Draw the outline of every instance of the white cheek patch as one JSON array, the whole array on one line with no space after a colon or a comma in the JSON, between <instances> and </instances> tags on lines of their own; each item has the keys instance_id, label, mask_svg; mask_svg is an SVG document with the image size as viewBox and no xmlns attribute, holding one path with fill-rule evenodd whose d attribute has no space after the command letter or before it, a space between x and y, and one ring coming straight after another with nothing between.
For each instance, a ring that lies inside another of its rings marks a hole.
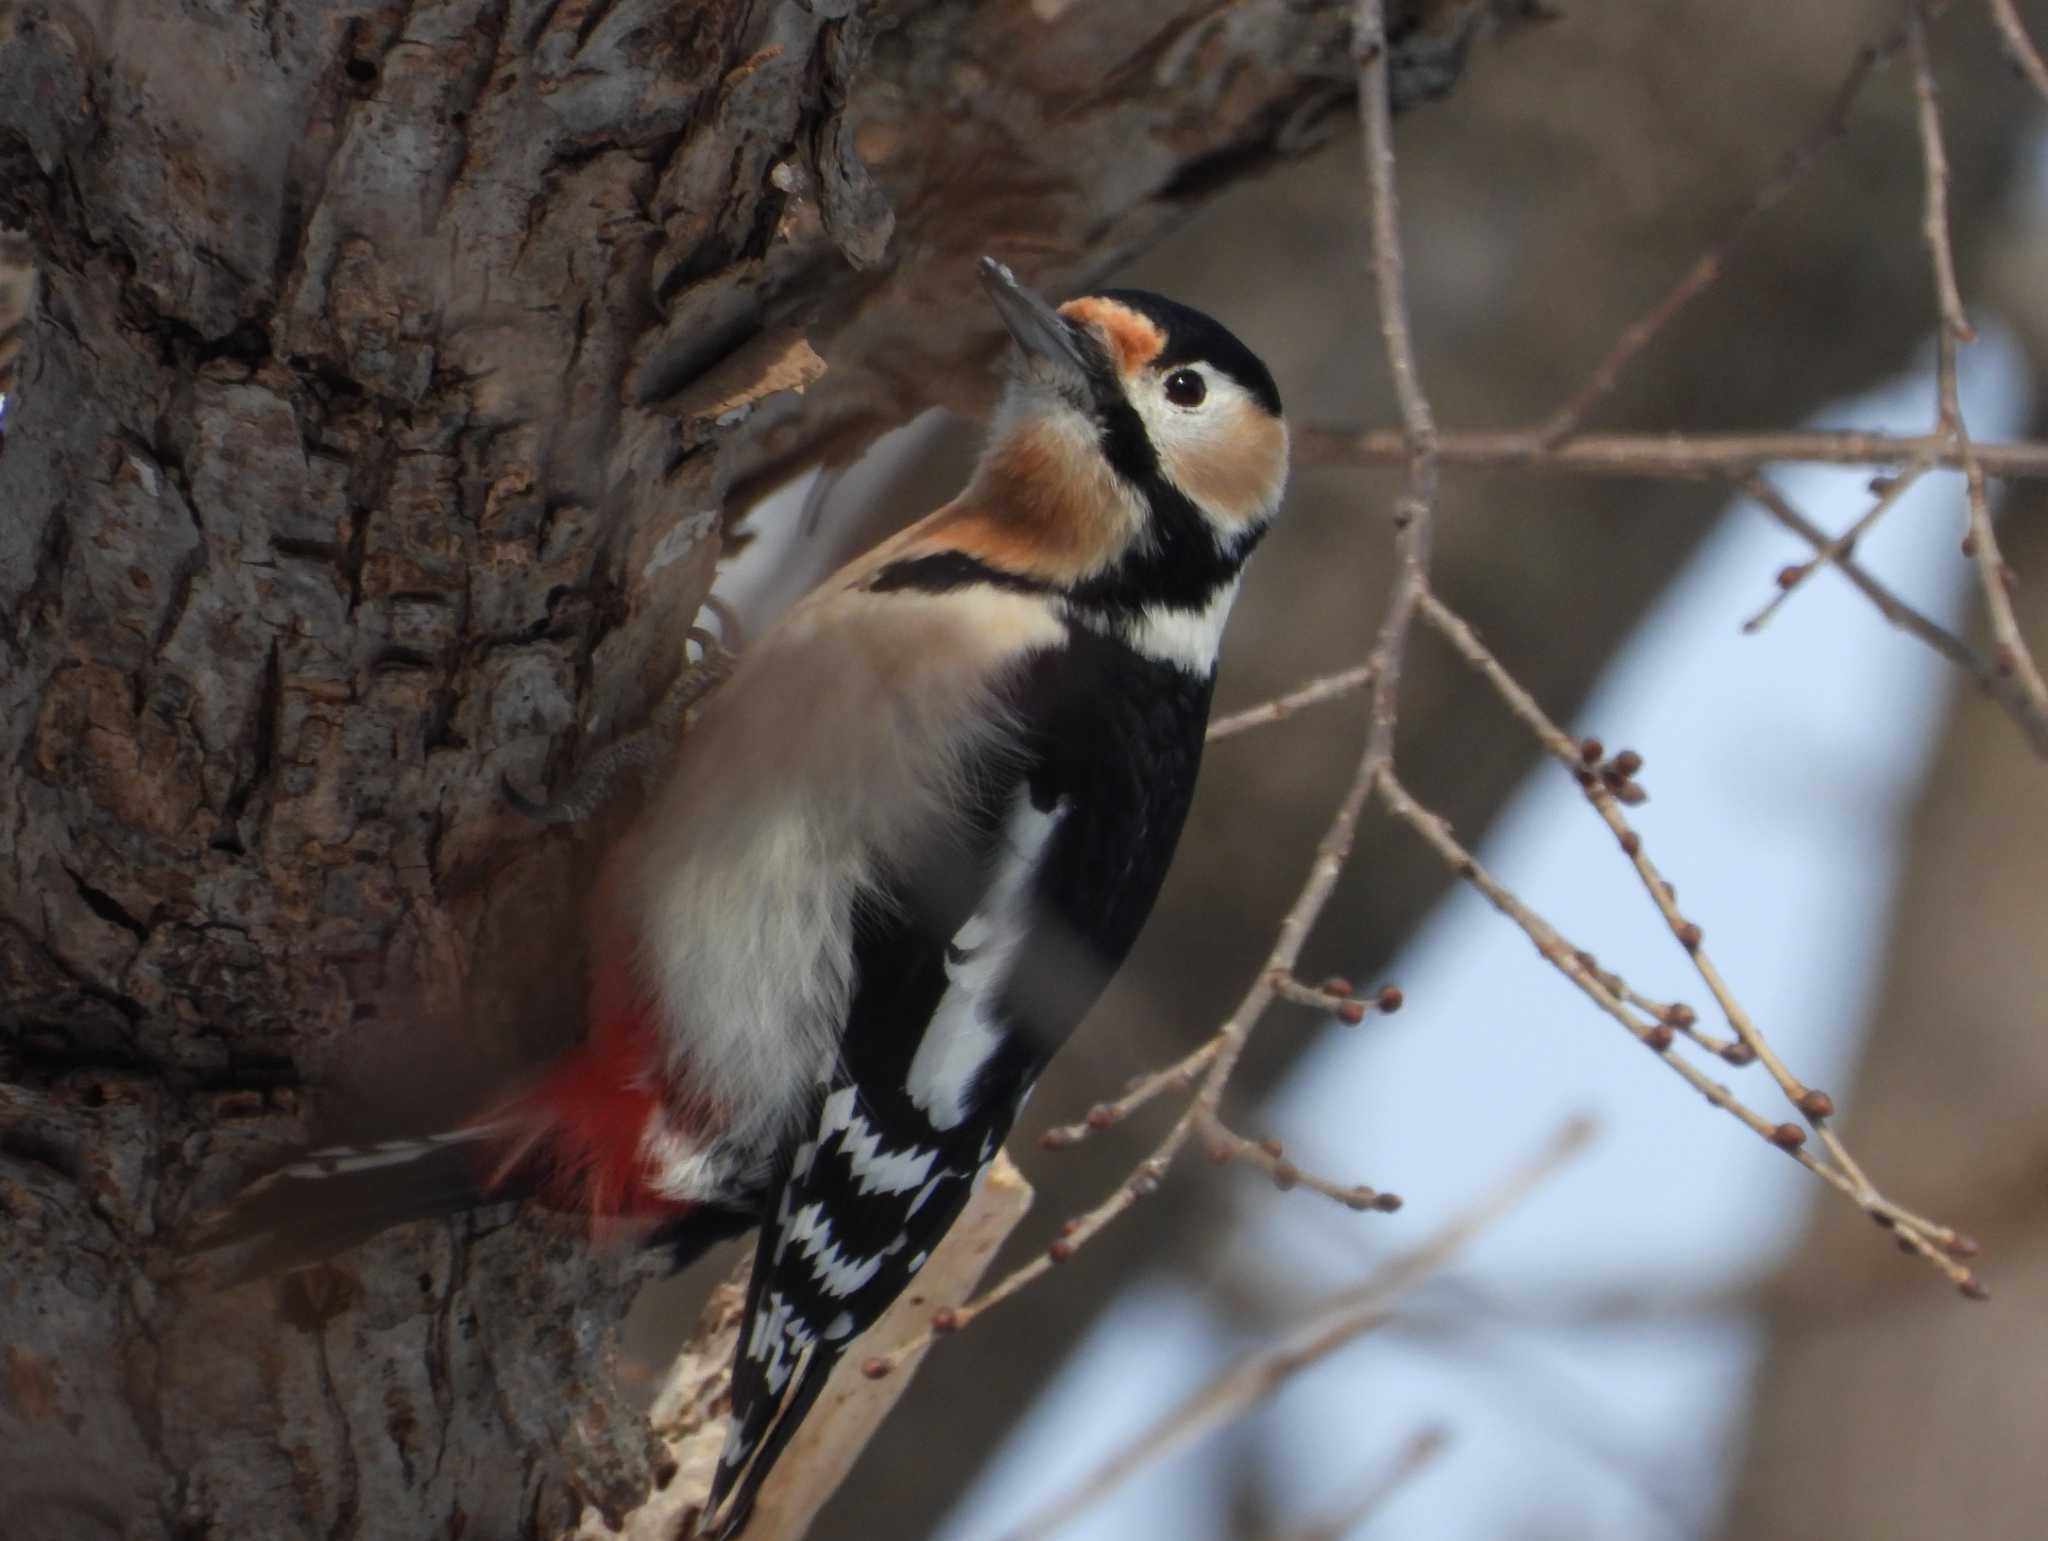
<instances>
[{"instance_id":1,"label":"white cheek patch","mask_svg":"<svg viewBox=\"0 0 2048 1541\"><path fill-rule=\"evenodd\" d=\"M1196 408L1179 408L1166 400L1160 382L1151 380L1131 390L1131 397L1158 452L1162 471L1195 505L1223 541L1235 540L1248 526L1265 522L1276 512L1284 489L1289 463L1288 435L1284 424L1269 414L1239 383L1208 367L1196 368L1208 387L1204 403Z\"/></svg>"},{"instance_id":2,"label":"white cheek patch","mask_svg":"<svg viewBox=\"0 0 2048 1541\"><path fill-rule=\"evenodd\" d=\"M906 1088L912 1101L938 1130L954 1129L967 1118L973 1085L1003 1042L1005 1031L997 1015L1001 994L1031 924L1030 889L1049 841L1070 808L1064 798L1047 813L1032 807L1027 791L1020 791L1005 827L997 872L977 911L961 926L948 950L948 986L912 1060Z\"/></svg>"}]
</instances>

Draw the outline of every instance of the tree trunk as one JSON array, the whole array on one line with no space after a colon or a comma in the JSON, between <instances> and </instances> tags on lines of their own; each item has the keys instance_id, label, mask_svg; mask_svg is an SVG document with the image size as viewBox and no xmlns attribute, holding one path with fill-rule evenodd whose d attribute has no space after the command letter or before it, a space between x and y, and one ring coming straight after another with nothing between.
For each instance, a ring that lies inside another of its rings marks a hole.
<instances>
[{"instance_id":1,"label":"tree trunk","mask_svg":"<svg viewBox=\"0 0 2048 1541\"><path fill-rule=\"evenodd\" d=\"M218 1295L190 1287L176 1245L189 1220L312 1129L312 1099L348 1093L393 1124L556 1043L574 1022L545 987L576 973L560 934L573 854L506 811L499 780L548 785L644 718L676 673L733 501L810 462L841 458L927 404L978 405L997 333L974 293L971 258L995 250L1056 291L1097 279L1221 187L1342 123L1353 76L1348 5L853 5L842 0L420 0L411 4L181 0L161 6L38 0L1 7L0 226L25 230L42 278L0 460L0 743L0 1200L11 1268L1 1307L0 1479L9 1536L554 1536L583 1508L630 1505L653 1479L643 1420L609 1373L608 1336L641 1270L528 1223L409 1228L322 1267ZM1519 0L1416 0L1397 7L1397 79L1407 100L1447 89L1478 26L1531 8Z\"/></svg>"}]
</instances>

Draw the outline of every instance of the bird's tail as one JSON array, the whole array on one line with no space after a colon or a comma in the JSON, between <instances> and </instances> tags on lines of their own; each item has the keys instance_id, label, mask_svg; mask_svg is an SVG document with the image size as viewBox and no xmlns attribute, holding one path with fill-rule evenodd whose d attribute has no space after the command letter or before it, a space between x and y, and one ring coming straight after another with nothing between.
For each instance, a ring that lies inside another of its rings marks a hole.
<instances>
[{"instance_id":1,"label":"bird's tail","mask_svg":"<svg viewBox=\"0 0 2048 1541\"><path fill-rule=\"evenodd\" d=\"M307 1152L244 1190L229 1209L206 1224L190 1248L195 1252L230 1254L222 1264L209 1264L208 1277L223 1286L312 1263L361 1243L394 1224L461 1213L491 1202L523 1198L538 1191L537 1176L520 1176L492 1184L490 1152L501 1136L486 1124L421 1137L331 1146Z\"/></svg>"},{"instance_id":2,"label":"bird's tail","mask_svg":"<svg viewBox=\"0 0 2048 1541\"><path fill-rule=\"evenodd\" d=\"M449 1215L499 1201L531 1199L586 1226L595 1240L646 1239L673 1246L684 1261L700 1230L731 1234L736 1225L679 1226L698 1206L664 1192L648 1160L651 1135L700 1133L701 1121L675 1117L656 1072L651 1030L643 1019L615 1017L597 1027L585 1042L551 1062L530 1086L453 1130L369 1144L332 1146L306 1153L248 1188L228 1211L204 1227L192 1250L211 1253L242 1246L247 1252L207 1271L224 1284L310 1263L350 1247L395 1224Z\"/></svg>"},{"instance_id":3,"label":"bird's tail","mask_svg":"<svg viewBox=\"0 0 2048 1541\"><path fill-rule=\"evenodd\" d=\"M743 1350L735 1355L733 1409L725 1446L699 1526L699 1535L715 1541L731 1541L746 1527L763 1484L826 1385L841 1356L840 1347L813 1340L786 1386L786 1393L761 1381L760 1361ZM763 1272L757 1259L756 1274Z\"/></svg>"}]
</instances>

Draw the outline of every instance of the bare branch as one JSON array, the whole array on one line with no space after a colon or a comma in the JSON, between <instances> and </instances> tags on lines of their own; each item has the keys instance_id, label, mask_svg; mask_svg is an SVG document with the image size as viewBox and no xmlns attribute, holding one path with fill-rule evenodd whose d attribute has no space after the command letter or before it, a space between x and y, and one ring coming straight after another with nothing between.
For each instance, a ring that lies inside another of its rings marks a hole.
<instances>
[{"instance_id":1,"label":"bare branch","mask_svg":"<svg viewBox=\"0 0 2048 1541\"><path fill-rule=\"evenodd\" d=\"M2034 712L2048 718L2048 689L2021 635L2007 586L2012 579L1999 550L1986 496L1984 463L1970 441L1961 410L1956 352L1959 345L1975 339L1958 291L1947 211L1948 165L1942 136L1937 89L1927 49L1925 0L1906 0L1906 22L1926 189L1923 229L1934 277L1939 313L1937 339L1938 433L1947 438L1965 473L1969 524L1965 553L1974 556L1994 641L1993 662L2000 674L2011 676Z\"/></svg>"},{"instance_id":2,"label":"bare branch","mask_svg":"<svg viewBox=\"0 0 2048 1541\"><path fill-rule=\"evenodd\" d=\"M1562 938L1492 879L1484 879L1476 861L1388 775L1380 788L1391 807L1443 853L1453 866L1521 924L1549 960L1705 1094L1843 1192L1974 1299L1984 1291L1962 1259L1976 1249L1954 1230L1908 1212L1878 1191L1832 1129L1833 1099L1798 1079L1752 1019L1705 950L1703 929L1678 910L1674 889L1653 864L1638 833L1628 823L1614 785L1586 768L1579 746L1552 722L1532 696L1511 677L1465 622L1432 597L1425 601L1424 616L1487 681L1548 752L1572 771L1588 801L1603 819L1744 1049L1764 1067L1821 1142L1829 1161L1817 1162L1804 1148L1805 1133L1796 1124L1772 1124L1730 1099L1725 1088L1705 1081L1688 1063L1668 1052L1672 1043L1668 1026L1661 1035L1646 1029L1576 955L1566 962Z\"/></svg>"},{"instance_id":3,"label":"bare branch","mask_svg":"<svg viewBox=\"0 0 2048 1541\"><path fill-rule=\"evenodd\" d=\"M1103 1461L1080 1485L1037 1512L1009 1537L1009 1541L1038 1541L1108 1494L1135 1472L1199 1438L1236 1420L1270 1397L1296 1374L1385 1322L1402 1296L1450 1262L1464 1247L1506 1215L1591 1139L1592 1121L1581 1117L1567 1123L1532 1157L1477 1202L1445 1224L1419 1247L1388 1260L1359 1286L1340 1295L1275 1344L1243 1358L1183 1400L1138 1437Z\"/></svg>"},{"instance_id":4,"label":"bare branch","mask_svg":"<svg viewBox=\"0 0 2048 1541\"><path fill-rule=\"evenodd\" d=\"M2039 711L2009 675L2000 673L1984 654L1895 594L1848 555L1837 558L1836 568L1869 599L1887 621L1918 639L1962 669L1984 693L1998 703L2022 729L2039 755L2048 756L2048 714ZM1741 489L1776 521L1809 542L1817 552L1828 544L1827 536L1760 476L1750 476L1739 482Z\"/></svg>"},{"instance_id":5,"label":"bare branch","mask_svg":"<svg viewBox=\"0 0 2048 1541\"><path fill-rule=\"evenodd\" d=\"M1279 982L1293 977L1301 950L1352 852L1358 819L1380 773L1392 764L1402 663L1418 605L1426 594L1438 481L1435 420L1417 367L1405 288L1394 164L1384 8L1380 0L1360 0L1354 22L1361 122L1369 203L1370 255L1384 351L1402 414L1407 473L1394 515L1397 572L1373 653L1365 666L1371 677L1371 707L1366 745L1357 771L1323 838L1302 893L1281 926L1266 965L1238 1009L1219 1032L1222 1043L1193 1109L1214 1141L1222 1095L1250 1033L1278 993ZM1369 1190L1322 1188L1358 1208L1356 1194Z\"/></svg>"},{"instance_id":6,"label":"bare branch","mask_svg":"<svg viewBox=\"0 0 2048 1541\"><path fill-rule=\"evenodd\" d=\"M2007 55L2040 95L2048 104L2048 67L2027 32L2013 0L1989 0L1993 21L2000 33Z\"/></svg>"},{"instance_id":7,"label":"bare branch","mask_svg":"<svg viewBox=\"0 0 2048 1541\"><path fill-rule=\"evenodd\" d=\"M1924 458L1930 467L1962 468L1962 452L1945 434L1909 435L1843 430L1717 434L1655 433L1583 434L1549 445L1539 429L1445 433L1438 438L1438 458L1443 465L1471 468L1525 470L1665 480L1692 480L1735 476L1782 463L1809 463L1896 469ZM1401 465L1408 456L1401 431L1310 427L1295 431L1292 450L1298 463L1316 466ZM1986 474L2014 480L2048 478L2048 442L1974 444L1971 451Z\"/></svg>"},{"instance_id":8,"label":"bare branch","mask_svg":"<svg viewBox=\"0 0 2048 1541\"><path fill-rule=\"evenodd\" d=\"M1046 1129L1039 1137L1039 1149L1051 1151L1065 1149L1121 1122L1124 1118L1165 1092L1191 1093L1199 1083L1200 1074L1214 1059L1222 1044L1221 1036L1213 1035L1188 1054L1158 1070L1133 1078L1120 1098L1094 1105L1082 1122Z\"/></svg>"},{"instance_id":9,"label":"bare branch","mask_svg":"<svg viewBox=\"0 0 2048 1541\"><path fill-rule=\"evenodd\" d=\"M1427 1425L1410 1434L1384 1469L1373 1472L1356 1491L1318 1518L1285 1534L1280 1541L1342 1541L1384 1506L1401 1489L1434 1462L1451 1441L1451 1431L1440 1425Z\"/></svg>"},{"instance_id":10,"label":"bare branch","mask_svg":"<svg viewBox=\"0 0 2048 1541\"><path fill-rule=\"evenodd\" d=\"M1532 470L1664 480L1731 479L1778 521L1823 554L1837 544L1785 502L1757 473L1772 464L1800 462L1890 468L1902 476L1908 469L1963 468L1973 461L1982 474L2025 480L2048 477L2048 442L1975 445L1944 432L1912 435L1843 431L1730 435L1582 435L1548 446L1538 430L1455 432L1438 437L1440 463L1477 469ZM2008 662L2025 651L1989 658L1908 603L1850 558L1845 545L1832 561L1890 623L1915 636L1961 668L2019 724L2038 754L2048 755L2048 699L2036 694ZM1308 464L1379 465L1406 461L1405 436L1387 429L1365 432L1308 429L1295 435L1296 456ZM1244 727L1287 715L1254 707ZM1973 530L1971 551L1986 562ZM1302 691L1323 700L1316 681ZM2001 592L1999 601L2010 614L2010 602Z\"/></svg>"},{"instance_id":11,"label":"bare branch","mask_svg":"<svg viewBox=\"0 0 2048 1541\"><path fill-rule=\"evenodd\" d=\"M1372 684L1376 666L1369 661L1352 668L1313 679L1284 695L1211 722L1206 737L1211 742L1257 727L1284 720L1303 708L1338 698Z\"/></svg>"},{"instance_id":12,"label":"bare branch","mask_svg":"<svg viewBox=\"0 0 2048 1541\"><path fill-rule=\"evenodd\" d=\"M1814 560L1786 568L1781 574L1778 592L1742 626L1745 634L1753 634L1762 629L1776 612L1816 570L1838 563L1852 551L1857 541L1916 484L1927 468L1928 461L1919 457L1896 475L1887 479L1869 509L1836 537L1817 550Z\"/></svg>"},{"instance_id":13,"label":"bare branch","mask_svg":"<svg viewBox=\"0 0 2048 1541\"><path fill-rule=\"evenodd\" d=\"M1976 335L1961 300L1948 228L1947 195L1950 176L1941 130L1938 101L1925 38L1926 0L1905 0L1906 30L1916 104L1916 121L1920 133L1926 193L1922 228L1933 270L1944 343L1975 341ZM1949 427L1947 401L1943 400L1943 427ZM1953 373L1952 353L1946 371Z\"/></svg>"},{"instance_id":14,"label":"bare branch","mask_svg":"<svg viewBox=\"0 0 2048 1541\"><path fill-rule=\"evenodd\" d=\"M1552 446L1573 434L1593 407L1614 388L1623 370L1678 314L1722 277L1729 257L1762 218L1790 194L1825 150L1845 134L1850 110L1877 65L1895 55L1904 42L1904 33L1898 32L1861 50L1818 124L1784 158L1776 172L1759 187L1720 238L1710 246L1655 305L1627 327L1580 388L1538 432L1542 443Z\"/></svg>"},{"instance_id":15,"label":"bare branch","mask_svg":"<svg viewBox=\"0 0 2048 1541\"><path fill-rule=\"evenodd\" d=\"M1355 1211L1374 1210L1385 1213L1397 1212L1404 1204L1398 1195L1379 1191L1365 1184L1344 1184L1302 1168L1286 1158L1281 1141L1271 1138L1254 1141L1229 1129L1206 1107L1197 1103L1194 1125L1210 1160L1218 1165L1241 1161L1263 1172L1281 1192L1304 1186Z\"/></svg>"}]
</instances>

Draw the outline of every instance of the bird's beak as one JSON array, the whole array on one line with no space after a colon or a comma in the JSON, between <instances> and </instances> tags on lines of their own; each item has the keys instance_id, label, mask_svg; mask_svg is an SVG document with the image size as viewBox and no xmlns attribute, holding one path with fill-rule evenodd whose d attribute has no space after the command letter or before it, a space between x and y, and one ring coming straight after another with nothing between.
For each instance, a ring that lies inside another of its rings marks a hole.
<instances>
[{"instance_id":1,"label":"bird's beak","mask_svg":"<svg viewBox=\"0 0 2048 1541\"><path fill-rule=\"evenodd\" d=\"M986 255L979 262L979 276L1005 326L1026 355L1076 372L1085 379L1092 377L1093 363L1079 334L1042 298L1021 284L1008 266Z\"/></svg>"}]
</instances>

